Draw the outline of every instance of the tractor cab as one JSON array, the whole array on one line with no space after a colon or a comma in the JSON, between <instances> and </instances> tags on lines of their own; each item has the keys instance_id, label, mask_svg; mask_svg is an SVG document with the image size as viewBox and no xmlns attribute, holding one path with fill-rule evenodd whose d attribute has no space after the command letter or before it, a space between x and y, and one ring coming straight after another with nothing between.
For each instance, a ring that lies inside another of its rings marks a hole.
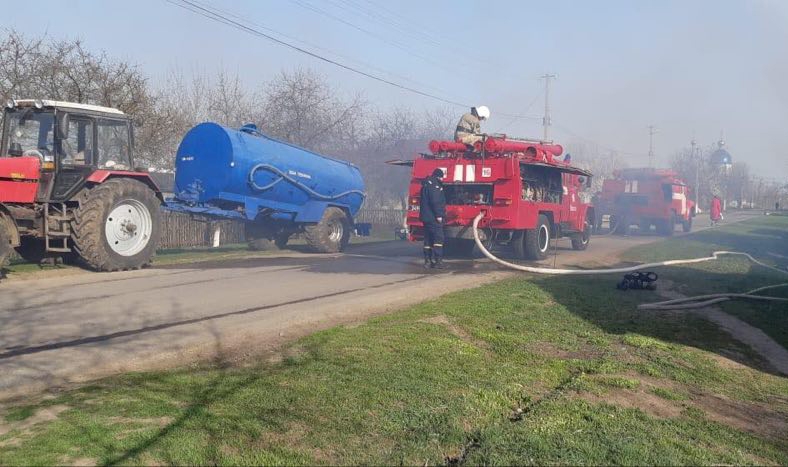
<instances>
[{"instance_id":1,"label":"tractor cab","mask_svg":"<svg viewBox=\"0 0 788 467\"><path fill-rule=\"evenodd\" d=\"M5 104L2 137L0 144L0 268L8 258L12 248L24 259L35 263L50 258L77 256L91 268L101 271L138 268L150 262L158 236L161 193L147 172L133 170L132 148L133 142L131 121L124 113L116 109L92 105L46 100L11 100Z\"/></svg>"},{"instance_id":2,"label":"tractor cab","mask_svg":"<svg viewBox=\"0 0 788 467\"><path fill-rule=\"evenodd\" d=\"M0 199L0 201L39 202L66 200L82 187L86 180L97 170L128 171L132 170L132 126L128 116L116 109L91 105L44 100L11 100L5 103L2 138L0 145L0 173L4 173L3 167L14 167L18 169L8 174L11 179L39 180L34 199Z\"/></svg>"}]
</instances>

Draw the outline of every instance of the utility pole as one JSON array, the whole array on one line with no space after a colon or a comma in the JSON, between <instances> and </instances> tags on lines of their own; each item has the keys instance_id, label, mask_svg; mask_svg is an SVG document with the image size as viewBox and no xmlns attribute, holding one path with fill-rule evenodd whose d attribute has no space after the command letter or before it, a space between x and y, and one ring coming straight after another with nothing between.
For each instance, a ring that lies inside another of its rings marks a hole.
<instances>
[{"instance_id":1,"label":"utility pole","mask_svg":"<svg viewBox=\"0 0 788 467\"><path fill-rule=\"evenodd\" d=\"M557 74L550 74L548 73L541 76L541 79L545 79L545 102L544 106L543 127L543 141L549 141L549 127L552 125L550 113L549 98L549 92L550 80L557 78Z\"/></svg>"},{"instance_id":2,"label":"utility pole","mask_svg":"<svg viewBox=\"0 0 788 467\"><path fill-rule=\"evenodd\" d=\"M695 183L694 187L695 193L695 203L696 207L700 205L699 198L699 192L700 194L699 185L699 181L700 161L697 153L696 152L696 141L694 137L691 141L691 158L694 159L695 165Z\"/></svg>"},{"instance_id":3,"label":"utility pole","mask_svg":"<svg viewBox=\"0 0 788 467\"><path fill-rule=\"evenodd\" d=\"M649 161L649 167L652 168L654 167L653 161L654 157L653 144L653 136L656 132L657 130L653 125L649 125L648 130L649 128L649 151L648 155Z\"/></svg>"}]
</instances>

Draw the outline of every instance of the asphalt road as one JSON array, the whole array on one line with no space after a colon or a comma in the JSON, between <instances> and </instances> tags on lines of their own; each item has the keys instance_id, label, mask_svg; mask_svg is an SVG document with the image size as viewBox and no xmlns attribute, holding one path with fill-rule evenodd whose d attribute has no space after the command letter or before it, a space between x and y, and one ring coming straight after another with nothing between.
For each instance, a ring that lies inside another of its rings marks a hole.
<instances>
[{"instance_id":1,"label":"asphalt road","mask_svg":"<svg viewBox=\"0 0 788 467\"><path fill-rule=\"evenodd\" d=\"M450 261L448 271L426 271L421 267L420 246L400 241L352 245L345 254L317 255L286 251L269 257L153 268L139 271L112 273L91 273L0 283L0 399L25 394L32 391L68 385L119 372L168 367L196 361L214 360L220 363L275 349L284 342L314 331L396 309L455 290L474 286L512 274L485 259ZM618 253L633 246L658 241L661 237L636 235L628 237L594 237L587 252L572 251L567 240L561 240L555 260L557 266L616 264ZM707 218L697 218L696 229L707 227ZM728 221L740 220L745 215L731 215ZM543 263L553 265L553 257Z\"/></svg>"}]
</instances>

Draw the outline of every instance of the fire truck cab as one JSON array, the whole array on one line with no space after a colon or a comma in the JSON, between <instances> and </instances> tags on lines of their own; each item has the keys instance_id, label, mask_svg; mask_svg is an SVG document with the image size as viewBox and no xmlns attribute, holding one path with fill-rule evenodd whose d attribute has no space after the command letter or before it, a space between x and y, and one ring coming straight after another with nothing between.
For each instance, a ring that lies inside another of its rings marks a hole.
<instances>
[{"instance_id":1,"label":"fire truck cab","mask_svg":"<svg viewBox=\"0 0 788 467\"><path fill-rule=\"evenodd\" d=\"M604 181L598 208L599 220L604 215L610 215L610 225L616 233L627 234L632 225L637 225L640 231L648 232L653 224L659 234L668 236L672 235L677 224L681 224L684 232L690 232L695 211L695 203L690 199L691 190L675 171L668 169L640 168L632 168L616 171L613 178Z\"/></svg>"},{"instance_id":2,"label":"fire truck cab","mask_svg":"<svg viewBox=\"0 0 788 467\"><path fill-rule=\"evenodd\" d=\"M470 256L475 246L472 223L475 217L482 211L485 215L480 224L480 238L488 245L510 245L519 259L543 260L548 254L551 240L558 237L571 237L573 249L584 250L589 245L594 216L592 207L581 199L580 193L590 182L591 173L556 159L563 151L561 146L532 141L503 138L487 138L470 149L465 144L446 141L431 141L429 154L421 154L413 163L409 194L407 221L410 241L423 241L423 225L419 218L420 190L422 181L437 168L442 169L447 206L445 225L446 242L445 251L448 256Z\"/></svg>"}]
</instances>

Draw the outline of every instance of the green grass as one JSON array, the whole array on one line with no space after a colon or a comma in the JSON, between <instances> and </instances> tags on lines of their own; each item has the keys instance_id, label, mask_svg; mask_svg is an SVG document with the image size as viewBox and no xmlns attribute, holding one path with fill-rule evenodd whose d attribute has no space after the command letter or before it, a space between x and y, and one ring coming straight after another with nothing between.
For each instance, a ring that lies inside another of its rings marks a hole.
<instances>
[{"instance_id":1,"label":"green grass","mask_svg":"<svg viewBox=\"0 0 788 467\"><path fill-rule=\"evenodd\" d=\"M236 368L190 367L175 371L135 373L106 379L38 403L5 408L2 415L11 431L0 436L0 465L59 464L86 458L102 464L546 464L787 464L788 379L770 373L766 364L749 349L712 324L690 314L638 313L636 304L662 299L655 291L616 291L616 277L566 278L523 276L463 291L352 327L339 327L311 335L284 349L279 363L255 362ZM677 274L693 274L692 290L741 287L746 264L732 260L693 268L663 269L660 280L676 281ZM44 407L64 407L55 420L29 424ZM723 365L718 355L735 355L741 365ZM739 426L726 422L737 415L752 423ZM782 432L760 422L767 419L783 426ZM663 254L658 246L646 252L651 255ZM764 225L782 229L769 218Z\"/></svg>"},{"instance_id":2,"label":"green grass","mask_svg":"<svg viewBox=\"0 0 788 467\"><path fill-rule=\"evenodd\" d=\"M631 250L625 255L625 259L637 261L659 261L667 259L707 256L714 251L723 250L748 252L761 261L786 270L788 264L788 216L765 216L715 229L709 229L692 235ZM763 286L788 282L788 274L782 275L776 274L742 259L728 257L720 261L697 264L690 267L676 267L668 269L670 275L662 276L673 282L676 290L688 296L706 293L742 293ZM774 302L770 304L735 301L719 305L723 310L761 329L784 347L788 348L788 316L785 303ZM788 297L788 287L765 291L764 295Z\"/></svg>"}]
</instances>

